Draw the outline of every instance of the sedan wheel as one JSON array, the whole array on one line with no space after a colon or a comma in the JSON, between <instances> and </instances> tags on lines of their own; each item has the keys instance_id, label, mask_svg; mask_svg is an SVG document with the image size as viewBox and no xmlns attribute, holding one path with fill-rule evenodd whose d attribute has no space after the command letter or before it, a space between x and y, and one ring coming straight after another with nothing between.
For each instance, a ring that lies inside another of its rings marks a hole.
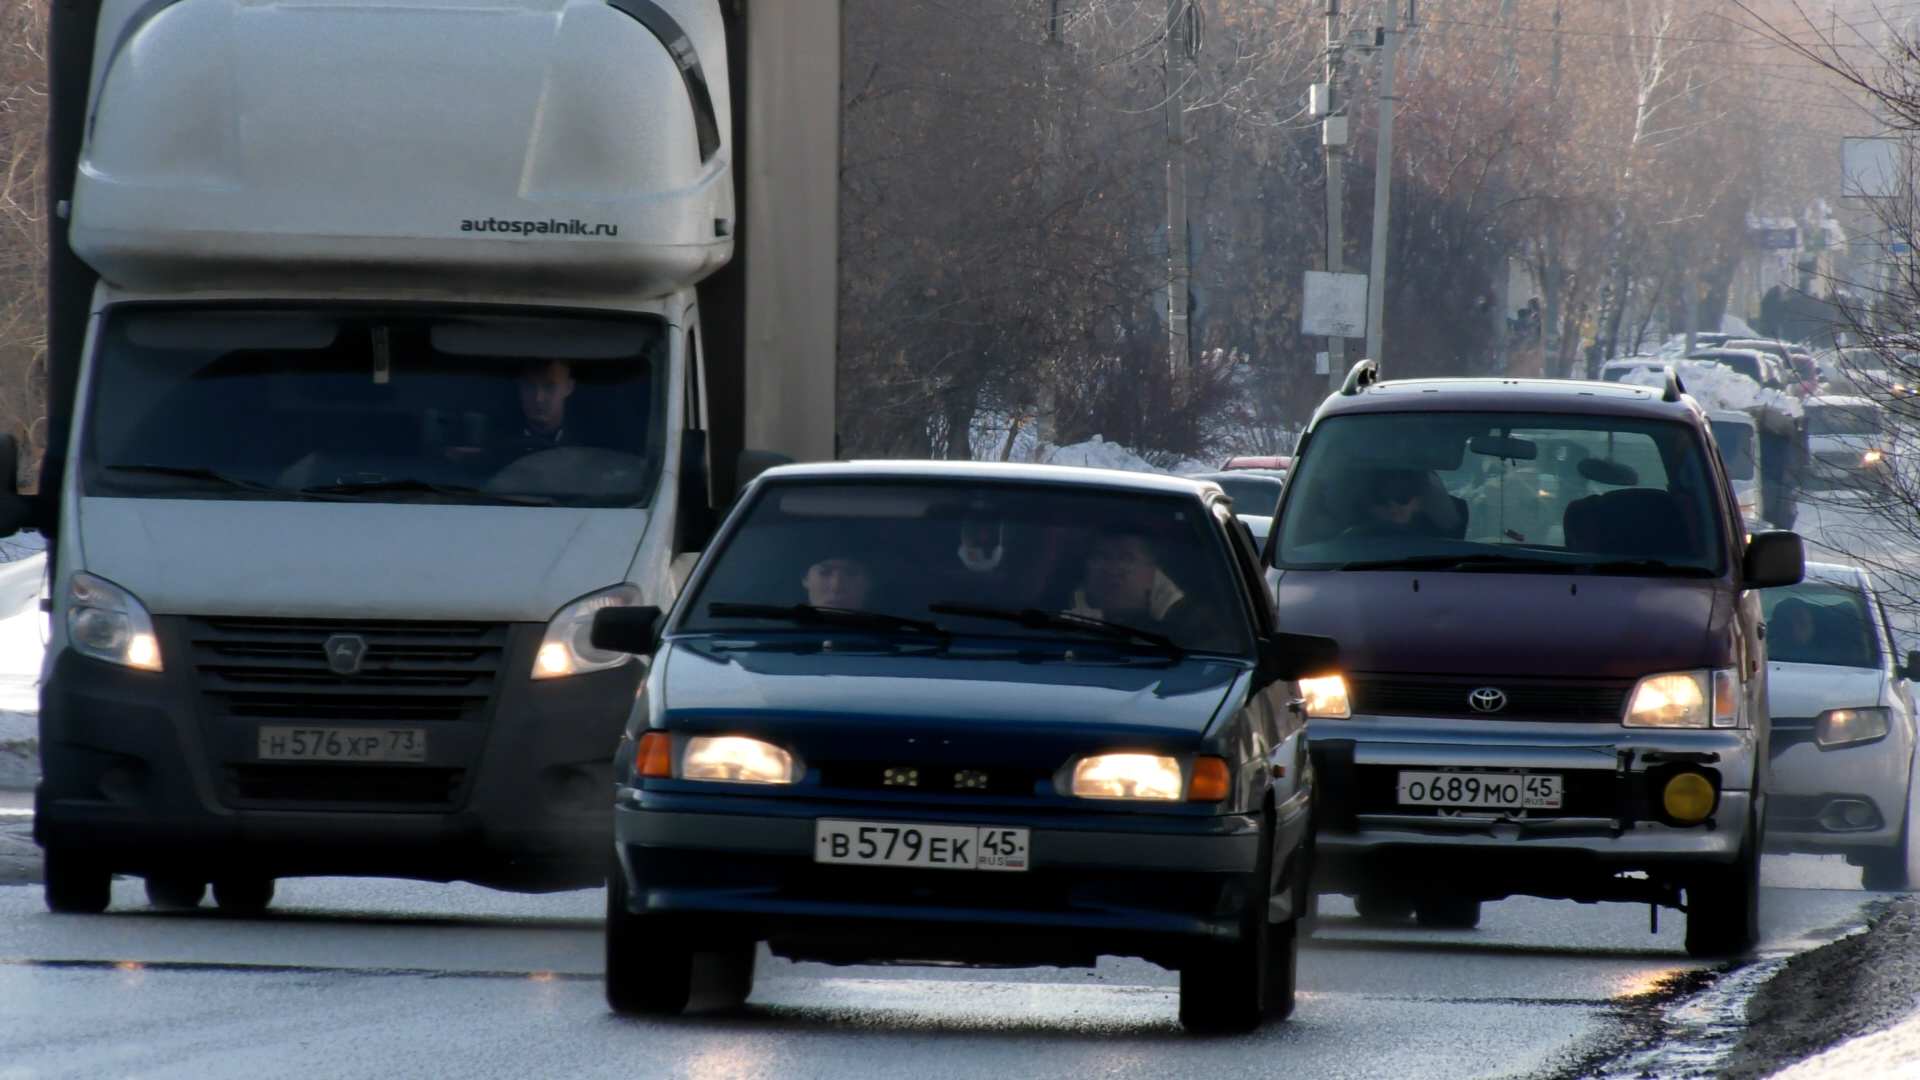
<instances>
[{"instance_id":1,"label":"sedan wheel","mask_svg":"<svg viewBox=\"0 0 1920 1080\"><path fill-rule=\"evenodd\" d=\"M264 911L271 903L275 893L275 878L247 875L216 878L212 884L213 893L217 906L225 913L237 915L253 915Z\"/></svg>"},{"instance_id":2,"label":"sedan wheel","mask_svg":"<svg viewBox=\"0 0 1920 1080\"><path fill-rule=\"evenodd\" d=\"M200 880L169 875L149 875L145 881L145 889L149 902L153 907L165 909L191 909L199 907L207 891L207 884Z\"/></svg>"},{"instance_id":3,"label":"sedan wheel","mask_svg":"<svg viewBox=\"0 0 1920 1080\"><path fill-rule=\"evenodd\" d=\"M1908 863L1908 821L1904 821L1897 842L1890 847L1865 849L1858 852L1849 860L1862 868L1862 887L1872 891L1906 891L1909 887L1910 881Z\"/></svg>"},{"instance_id":4,"label":"sedan wheel","mask_svg":"<svg viewBox=\"0 0 1920 1080\"><path fill-rule=\"evenodd\" d=\"M1297 959L1297 917L1277 924L1267 920L1267 904L1250 905L1240 940L1229 943L1202 943L1180 969L1180 1021L1193 1033L1241 1033L1253 1030L1266 1019L1286 1019L1293 1010ZM1263 832L1262 858L1254 874L1254 881L1271 881L1271 834ZM1285 888L1296 888L1290 880Z\"/></svg>"},{"instance_id":5,"label":"sedan wheel","mask_svg":"<svg viewBox=\"0 0 1920 1080\"><path fill-rule=\"evenodd\" d=\"M725 947L695 949L695 941L670 918L635 914L628 909L628 891L625 872L616 859L611 868L607 890L605 994L610 1010L623 1015L650 1016L677 1015L691 1006L700 1009L731 1009L743 1004L752 991L757 943L750 941L728 942Z\"/></svg>"},{"instance_id":6,"label":"sedan wheel","mask_svg":"<svg viewBox=\"0 0 1920 1080\"><path fill-rule=\"evenodd\" d=\"M52 912L97 914L105 911L111 900L112 875L109 870L64 847L50 846L45 852L43 867L45 904Z\"/></svg>"}]
</instances>

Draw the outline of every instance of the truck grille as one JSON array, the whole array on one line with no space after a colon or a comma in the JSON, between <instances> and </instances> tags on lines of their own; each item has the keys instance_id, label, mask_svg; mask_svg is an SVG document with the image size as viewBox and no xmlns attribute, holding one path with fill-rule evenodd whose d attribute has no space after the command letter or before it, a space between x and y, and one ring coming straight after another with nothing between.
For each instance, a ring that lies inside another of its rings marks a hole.
<instances>
[{"instance_id":1,"label":"truck grille","mask_svg":"<svg viewBox=\"0 0 1920 1080\"><path fill-rule=\"evenodd\" d=\"M1454 681L1411 680L1388 678L1356 677L1349 684L1354 712L1367 714L1526 720L1612 721L1621 717L1632 684L1582 684L1528 683L1494 677ZM1505 706L1492 712L1478 712L1469 705L1469 694L1480 688L1496 688L1506 696Z\"/></svg>"},{"instance_id":2,"label":"truck grille","mask_svg":"<svg viewBox=\"0 0 1920 1080\"><path fill-rule=\"evenodd\" d=\"M256 764L227 766L226 772L231 801L289 804L444 806L455 800L466 771L454 768L394 767L373 766Z\"/></svg>"},{"instance_id":3,"label":"truck grille","mask_svg":"<svg viewBox=\"0 0 1920 1080\"><path fill-rule=\"evenodd\" d=\"M508 634L507 623L291 619L240 617L195 617L186 620L197 683L214 716L269 720L402 722L480 720L495 687ZM337 635L354 635L366 644L357 670L344 675L330 665L325 643Z\"/></svg>"}]
</instances>

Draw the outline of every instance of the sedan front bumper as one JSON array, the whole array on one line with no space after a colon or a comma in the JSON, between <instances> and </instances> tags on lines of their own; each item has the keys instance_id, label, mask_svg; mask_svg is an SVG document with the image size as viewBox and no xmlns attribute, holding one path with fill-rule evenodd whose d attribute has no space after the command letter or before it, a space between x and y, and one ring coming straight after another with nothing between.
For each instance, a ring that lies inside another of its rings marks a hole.
<instances>
[{"instance_id":1,"label":"sedan front bumper","mask_svg":"<svg viewBox=\"0 0 1920 1080\"><path fill-rule=\"evenodd\" d=\"M1824 750L1808 740L1778 749L1770 765L1766 850L1774 852L1841 853L1901 844L1909 786L1909 750L1901 740L1889 739L1867 745Z\"/></svg>"}]
</instances>

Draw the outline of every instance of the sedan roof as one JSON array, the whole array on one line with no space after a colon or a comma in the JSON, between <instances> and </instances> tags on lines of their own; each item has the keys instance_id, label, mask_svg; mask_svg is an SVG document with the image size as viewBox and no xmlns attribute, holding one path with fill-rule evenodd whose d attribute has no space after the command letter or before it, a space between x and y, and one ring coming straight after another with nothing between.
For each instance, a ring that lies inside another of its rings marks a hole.
<instances>
[{"instance_id":1,"label":"sedan roof","mask_svg":"<svg viewBox=\"0 0 1920 1080\"><path fill-rule=\"evenodd\" d=\"M1214 485L1171 475L1085 467L993 462L917 460L870 460L864 461L810 463L778 466L759 475L768 481L807 481L834 482L868 480L931 480L1053 484L1127 491L1195 496L1217 489Z\"/></svg>"}]
</instances>

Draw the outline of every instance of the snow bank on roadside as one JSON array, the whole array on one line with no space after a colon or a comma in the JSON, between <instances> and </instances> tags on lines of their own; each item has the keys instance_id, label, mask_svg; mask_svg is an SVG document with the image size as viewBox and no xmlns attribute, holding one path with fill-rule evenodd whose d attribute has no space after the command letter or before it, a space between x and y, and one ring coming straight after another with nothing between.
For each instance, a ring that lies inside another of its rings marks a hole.
<instances>
[{"instance_id":1,"label":"snow bank on roadside","mask_svg":"<svg viewBox=\"0 0 1920 1080\"><path fill-rule=\"evenodd\" d=\"M1857 1080L1869 1077L1879 1080L1920 1080L1920 1013L1891 1028L1847 1041L1773 1074L1770 1080Z\"/></svg>"},{"instance_id":2,"label":"snow bank on roadside","mask_svg":"<svg viewBox=\"0 0 1920 1080\"><path fill-rule=\"evenodd\" d=\"M1800 417L1805 412L1800 401L1778 390L1766 387L1724 365L1702 361L1675 360L1670 363L1680 377L1687 392L1708 410L1748 411L1759 408L1791 417ZM1664 371L1643 370L1630 373L1622 379L1623 383L1659 388L1665 385Z\"/></svg>"},{"instance_id":3,"label":"snow bank on roadside","mask_svg":"<svg viewBox=\"0 0 1920 1080\"><path fill-rule=\"evenodd\" d=\"M1036 459L1044 463L1057 465L1156 473L1161 471L1120 444L1106 442L1097 435L1087 442L1052 448L1050 453Z\"/></svg>"}]
</instances>

